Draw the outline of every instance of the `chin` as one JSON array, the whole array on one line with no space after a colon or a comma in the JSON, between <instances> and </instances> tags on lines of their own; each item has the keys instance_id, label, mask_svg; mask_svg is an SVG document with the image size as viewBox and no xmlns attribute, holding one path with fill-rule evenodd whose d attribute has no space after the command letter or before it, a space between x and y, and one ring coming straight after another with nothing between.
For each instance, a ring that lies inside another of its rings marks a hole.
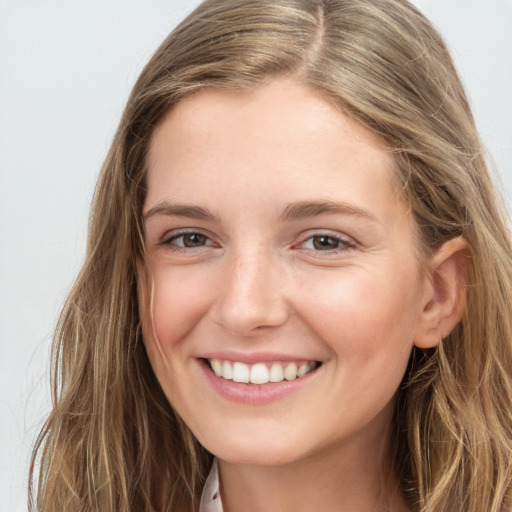
<instances>
[{"instance_id":1,"label":"chin","mask_svg":"<svg viewBox=\"0 0 512 512\"><path fill-rule=\"evenodd\" d=\"M303 454L299 453L297 449L298 443L290 443L290 438L287 442L281 439L257 439L253 436L248 435L243 439L234 439L228 435L224 434L224 439L220 440L210 440L202 445L209 451L218 458L226 462L237 465L264 466L282 466L293 462L301 458Z\"/></svg>"}]
</instances>

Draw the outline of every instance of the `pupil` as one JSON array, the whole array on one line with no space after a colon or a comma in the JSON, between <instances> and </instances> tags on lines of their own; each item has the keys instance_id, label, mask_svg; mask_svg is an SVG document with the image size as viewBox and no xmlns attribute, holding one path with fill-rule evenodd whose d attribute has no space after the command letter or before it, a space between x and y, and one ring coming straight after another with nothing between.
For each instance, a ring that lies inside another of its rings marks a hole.
<instances>
[{"instance_id":1,"label":"pupil","mask_svg":"<svg viewBox=\"0 0 512 512\"><path fill-rule=\"evenodd\" d=\"M318 236L316 237L315 237L313 242L315 249L323 250L330 249L336 249L339 245L337 240L335 238L328 236Z\"/></svg>"},{"instance_id":2,"label":"pupil","mask_svg":"<svg viewBox=\"0 0 512 512\"><path fill-rule=\"evenodd\" d=\"M194 233L190 234L189 234L184 237L184 245L187 247L194 247L204 245L204 242L205 236L200 234Z\"/></svg>"}]
</instances>

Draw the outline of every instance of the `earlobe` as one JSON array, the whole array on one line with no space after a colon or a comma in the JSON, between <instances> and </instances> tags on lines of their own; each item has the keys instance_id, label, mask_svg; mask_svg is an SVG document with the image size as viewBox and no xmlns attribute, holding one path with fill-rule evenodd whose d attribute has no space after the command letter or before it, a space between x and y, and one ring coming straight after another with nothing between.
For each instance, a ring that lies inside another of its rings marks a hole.
<instances>
[{"instance_id":1,"label":"earlobe","mask_svg":"<svg viewBox=\"0 0 512 512\"><path fill-rule=\"evenodd\" d=\"M435 346L451 332L462 316L465 306L466 279L469 260L469 255L467 243L462 237L457 237L443 244L430 260L429 269L429 274L426 278L423 306L416 328L414 343L418 348L431 348Z\"/></svg>"}]
</instances>

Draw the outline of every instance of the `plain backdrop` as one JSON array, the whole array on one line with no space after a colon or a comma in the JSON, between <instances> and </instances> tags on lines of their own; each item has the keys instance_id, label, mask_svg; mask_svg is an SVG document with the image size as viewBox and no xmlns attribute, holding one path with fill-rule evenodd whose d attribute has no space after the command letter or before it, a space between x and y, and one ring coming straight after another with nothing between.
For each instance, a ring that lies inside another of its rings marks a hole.
<instances>
[{"instance_id":1,"label":"plain backdrop","mask_svg":"<svg viewBox=\"0 0 512 512\"><path fill-rule=\"evenodd\" d=\"M0 0L0 512L20 512L26 509L26 485L31 445L49 407L48 365L51 334L59 311L81 263L84 252L88 209L96 177L109 145L131 87L144 64L173 26L200 2L193 0ZM446 37L467 87L481 134L500 174L498 187L510 198L512 191L512 0L416 0L416 4L428 15Z\"/></svg>"}]
</instances>

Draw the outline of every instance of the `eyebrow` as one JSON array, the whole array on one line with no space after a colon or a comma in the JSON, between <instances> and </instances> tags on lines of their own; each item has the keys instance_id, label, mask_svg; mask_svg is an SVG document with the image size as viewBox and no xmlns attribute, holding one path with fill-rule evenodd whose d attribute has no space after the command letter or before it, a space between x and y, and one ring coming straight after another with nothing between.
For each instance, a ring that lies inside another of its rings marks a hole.
<instances>
[{"instance_id":1,"label":"eyebrow","mask_svg":"<svg viewBox=\"0 0 512 512\"><path fill-rule=\"evenodd\" d=\"M153 207L146 212L143 217L145 221L156 215L172 216L185 217L200 220L215 222L219 220L219 218L209 210L205 208L197 206L177 204L173 205L166 202L162 202Z\"/></svg>"},{"instance_id":2,"label":"eyebrow","mask_svg":"<svg viewBox=\"0 0 512 512\"><path fill-rule=\"evenodd\" d=\"M287 205L279 216L279 221L294 220L298 220L324 214L338 214L359 217L376 222L378 222L375 216L368 211L344 202L322 201L304 201Z\"/></svg>"},{"instance_id":3,"label":"eyebrow","mask_svg":"<svg viewBox=\"0 0 512 512\"><path fill-rule=\"evenodd\" d=\"M378 223L376 218L368 211L344 202L322 201L303 201L288 204L278 216L278 221L282 222L292 220L299 220L324 214L339 214L364 218ZM146 220L157 215L185 217L200 220L212 222L219 222L219 217L206 208L191 205L175 204L170 204L166 202L162 202L153 207L146 212L143 217Z\"/></svg>"}]
</instances>

